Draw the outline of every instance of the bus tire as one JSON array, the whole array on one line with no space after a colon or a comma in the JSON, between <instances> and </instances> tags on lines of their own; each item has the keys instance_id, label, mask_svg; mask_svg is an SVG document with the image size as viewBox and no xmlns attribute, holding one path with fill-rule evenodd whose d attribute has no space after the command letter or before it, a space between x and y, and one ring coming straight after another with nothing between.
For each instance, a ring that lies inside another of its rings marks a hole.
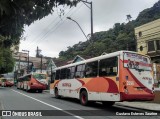
<instances>
[{"instance_id":1,"label":"bus tire","mask_svg":"<svg viewBox=\"0 0 160 119\"><path fill-rule=\"evenodd\" d=\"M38 90L38 93L42 93L44 91L42 90Z\"/></svg>"},{"instance_id":2,"label":"bus tire","mask_svg":"<svg viewBox=\"0 0 160 119\"><path fill-rule=\"evenodd\" d=\"M60 98L58 91L58 88L55 88L55 98L58 98L56 99Z\"/></svg>"},{"instance_id":3,"label":"bus tire","mask_svg":"<svg viewBox=\"0 0 160 119\"><path fill-rule=\"evenodd\" d=\"M103 106L108 107L110 107L116 103L112 101L104 101L102 102Z\"/></svg>"},{"instance_id":4,"label":"bus tire","mask_svg":"<svg viewBox=\"0 0 160 119\"><path fill-rule=\"evenodd\" d=\"M88 96L87 91L83 90L80 94L80 103L84 106L86 106L88 103Z\"/></svg>"},{"instance_id":5,"label":"bus tire","mask_svg":"<svg viewBox=\"0 0 160 119\"><path fill-rule=\"evenodd\" d=\"M28 86L27 87L26 91L29 92L30 90Z\"/></svg>"}]
</instances>

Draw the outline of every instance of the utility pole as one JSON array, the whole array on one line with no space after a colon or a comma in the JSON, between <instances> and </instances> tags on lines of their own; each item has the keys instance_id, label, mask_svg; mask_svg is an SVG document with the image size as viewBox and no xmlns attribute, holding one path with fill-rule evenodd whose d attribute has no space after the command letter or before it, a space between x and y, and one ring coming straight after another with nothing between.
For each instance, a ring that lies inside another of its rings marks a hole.
<instances>
[{"instance_id":1,"label":"utility pole","mask_svg":"<svg viewBox=\"0 0 160 119\"><path fill-rule=\"evenodd\" d=\"M91 8L90 7L91 13L91 41L93 41L93 13L92 2L90 2Z\"/></svg>"},{"instance_id":2,"label":"utility pole","mask_svg":"<svg viewBox=\"0 0 160 119\"><path fill-rule=\"evenodd\" d=\"M27 73L29 73L29 51L27 50L23 50L21 51L28 52L28 64L27 69Z\"/></svg>"},{"instance_id":3,"label":"utility pole","mask_svg":"<svg viewBox=\"0 0 160 119\"><path fill-rule=\"evenodd\" d=\"M20 63L21 57L21 53L19 51L20 55L19 53L19 60L18 69L20 72Z\"/></svg>"},{"instance_id":4,"label":"utility pole","mask_svg":"<svg viewBox=\"0 0 160 119\"><path fill-rule=\"evenodd\" d=\"M37 45L36 56L36 57L40 57L40 56L41 48L40 50L38 46Z\"/></svg>"},{"instance_id":5,"label":"utility pole","mask_svg":"<svg viewBox=\"0 0 160 119\"><path fill-rule=\"evenodd\" d=\"M42 54L41 56L41 74L42 72Z\"/></svg>"},{"instance_id":6,"label":"utility pole","mask_svg":"<svg viewBox=\"0 0 160 119\"><path fill-rule=\"evenodd\" d=\"M52 63L51 65L51 78L52 76Z\"/></svg>"}]
</instances>

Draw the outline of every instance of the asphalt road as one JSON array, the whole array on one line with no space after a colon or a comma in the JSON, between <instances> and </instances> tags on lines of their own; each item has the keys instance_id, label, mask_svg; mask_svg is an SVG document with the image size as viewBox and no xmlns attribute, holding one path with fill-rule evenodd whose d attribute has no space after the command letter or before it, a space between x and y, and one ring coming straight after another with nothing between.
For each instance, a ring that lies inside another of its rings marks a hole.
<instances>
[{"instance_id":1,"label":"asphalt road","mask_svg":"<svg viewBox=\"0 0 160 119\"><path fill-rule=\"evenodd\" d=\"M29 119L109 119L133 119L131 118L136 119L142 118L147 119L153 118L151 119L160 119L160 117L158 116L116 116L117 113L120 113L131 114L131 112L135 113L142 114L146 112L146 110L142 110L126 107L115 105L114 106L109 108L105 107L100 103L93 103L88 106L82 106L77 99L73 99L67 98L57 99L55 98L47 92L39 93L30 93L20 90L17 89L13 87L11 88L1 88L0 86L0 110L16 110L21 112L25 115L26 110L27 111L31 111L32 112L37 111L41 112L43 116L41 117L32 117L34 116L27 117L23 116L23 117L14 116L14 117L4 116L0 118L5 119L24 119L22 118ZM48 114L55 115L59 115L57 116L44 116L45 114L50 115Z\"/></svg>"}]
</instances>

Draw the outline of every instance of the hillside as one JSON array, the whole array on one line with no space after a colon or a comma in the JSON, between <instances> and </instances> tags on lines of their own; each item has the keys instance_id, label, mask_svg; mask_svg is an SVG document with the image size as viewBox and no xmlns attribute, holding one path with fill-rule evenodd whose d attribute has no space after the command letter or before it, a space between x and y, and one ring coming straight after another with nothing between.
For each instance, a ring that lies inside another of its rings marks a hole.
<instances>
[{"instance_id":1,"label":"hillside","mask_svg":"<svg viewBox=\"0 0 160 119\"><path fill-rule=\"evenodd\" d=\"M149 8L146 9L139 13L138 17L134 20L130 21L127 23L115 23L113 28L112 28L107 31L103 31L94 33L93 39L85 42L80 42L70 47L65 51L61 51L59 54L59 59L64 60L68 60L72 59L77 55L79 55L83 57L90 56L92 57L100 55L104 52L108 53L120 50L127 50L136 51L136 42L134 34L134 28L138 26L142 25L146 23L160 18L160 0L158 2L153 5L153 7Z\"/></svg>"}]
</instances>

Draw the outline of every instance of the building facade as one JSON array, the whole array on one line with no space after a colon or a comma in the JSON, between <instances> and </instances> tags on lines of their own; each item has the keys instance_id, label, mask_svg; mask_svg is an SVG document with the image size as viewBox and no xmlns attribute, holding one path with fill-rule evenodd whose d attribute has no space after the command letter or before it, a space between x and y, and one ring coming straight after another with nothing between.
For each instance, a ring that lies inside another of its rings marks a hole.
<instances>
[{"instance_id":1,"label":"building facade","mask_svg":"<svg viewBox=\"0 0 160 119\"><path fill-rule=\"evenodd\" d=\"M138 53L145 54L145 55L149 55L151 57L152 65L153 63L154 74L155 84L158 84L160 88L160 19L153 21L148 23L135 28L135 34L137 42L137 49Z\"/></svg>"},{"instance_id":2,"label":"building facade","mask_svg":"<svg viewBox=\"0 0 160 119\"><path fill-rule=\"evenodd\" d=\"M140 53L149 55L151 57L153 64L154 62L156 63L160 63L160 19L153 21L143 25L135 28L135 34L137 41L137 51Z\"/></svg>"}]
</instances>

